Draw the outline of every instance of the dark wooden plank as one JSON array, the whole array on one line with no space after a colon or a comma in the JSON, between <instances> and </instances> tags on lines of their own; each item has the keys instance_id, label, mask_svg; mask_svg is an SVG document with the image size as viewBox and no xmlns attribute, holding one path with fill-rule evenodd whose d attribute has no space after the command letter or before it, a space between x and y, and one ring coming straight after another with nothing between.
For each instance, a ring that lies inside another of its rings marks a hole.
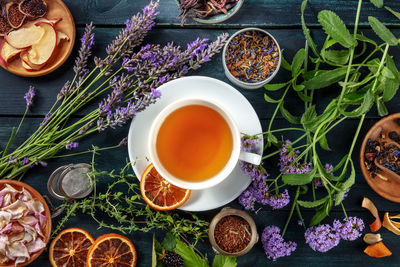
<instances>
[{"instance_id":1,"label":"dark wooden plank","mask_svg":"<svg viewBox=\"0 0 400 267\"><path fill-rule=\"evenodd\" d=\"M44 77L34 78L22 78L9 73L2 69L0 71L1 88L0 107L0 116L15 115L22 115L25 110L25 106L23 96L30 84L33 85L38 89L38 93L33 110L28 114L44 116L53 104L57 94L66 80L73 78L73 72L72 67L77 48L68 61L59 69L53 73ZM151 31L144 43L158 43L165 44L174 39L176 43L184 46L198 36L204 38L214 38L223 31L221 30L191 29L156 29ZM301 30L296 29L283 31L271 29L270 31L277 39L284 51L285 58L291 59L296 51L304 45L304 40ZM268 118L272 116L275 106L265 102L263 95L265 91L263 89L253 90L246 90L235 87L250 101L255 108L260 118ZM212 77L222 80L230 84L223 71L221 55L216 55L211 62L204 65L200 70L190 73L190 75L200 75ZM94 52L95 55L102 55L106 46L118 32L118 29L105 29L101 28L96 30L96 48ZM318 90L316 97L316 102L320 111L325 106L330 98L335 97L339 94L338 90L333 88L329 88L324 90ZM296 114L300 114L303 110L296 108L301 104L293 93L287 97L286 107ZM289 73L283 69L281 69L273 82L285 81L290 78ZM389 112L395 112L400 104L400 97L395 97L388 105ZM313 30L313 35L319 45L324 37L321 30ZM400 58L400 48L396 47L390 49L390 53L396 58ZM372 32L363 30L366 35L376 39ZM274 99L279 97L281 93L278 92L270 94ZM378 118L376 111L369 113L369 117ZM400 36L400 29L394 30L395 34ZM95 103L90 107L94 108L98 105ZM235 30L229 30L230 34ZM86 112L81 112L78 114L83 114Z\"/></svg>"},{"instance_id":2,"label":"dark wooden plank","mask_svg":"<svg viewBox=\"0 0 400 267\"><path fill-rule=\"evenodd\" d=\"M300 10L301 0L292 1L254 0L245 0L243 6L235 16L225 22L215 25L210 25L198 24L191 20L187 21L186 26L207 27L241 27L249 25L253 26L272 27L291 27L300 25ZM66 0L65 2L70 9L77 24L84 24L91 20L96 24L122 24L126 19L142 9L145 5L149 3L149 0L142 0L130 1L126 0L112 1L101 0L93 1L88 0L82 1ZM319 0L310 0L306 15L306 22L316 26L317 22L316 16L319 11L325 9L329 9L335 11L348 24L354 24L358 0L352 0L347 1L341 0L329 1ZM180 13L177 7L175 0L160 0L160 14L157 20L159 26L179 26L180 20L176 18ZM368 1L363 1L363 8L361 13L360 22L364 26L367 22L367 16L375 16L389 25L399 26L399 21L387 11L383 9L377 9ZM386 4L396 10L400 10L400 2L396 1L386 1Z\"/></svg>"}]
</instances>

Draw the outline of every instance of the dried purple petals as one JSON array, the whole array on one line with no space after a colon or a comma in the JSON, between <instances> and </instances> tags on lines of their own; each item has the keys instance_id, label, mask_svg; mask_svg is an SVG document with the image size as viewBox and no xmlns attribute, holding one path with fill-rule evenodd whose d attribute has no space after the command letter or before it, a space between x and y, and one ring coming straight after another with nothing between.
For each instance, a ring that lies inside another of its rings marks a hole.
<instances>
[{"instance_id":1,"label":"dried purple petals","mask_svg":"<svg viewBox=\"0 0 400 267\"><path fill-rule=\"evenodd\" d=\"M181 10L181 14L177 17L182 19L181 22L182 27L187 19L188 18L199 18L204 19L204 18L220 14L225 14L237 4L238 0L181 0L180 2L179 9Z\"/></svg>"},{"instance_id":2,"label":"dried purple petals","mask_svg":"<svg viewBox=\"0 0 400 267\"><path fill-rule=\"evenodd\" d=\"M254 83L265 81L269 77L276 71L279 61L279 50L277 45L271 37L263 32L253 30L251 31L242 32L233 37L233 38L228 45L225 55L226 64L228 69L233 76L243 82Z\"/></svg>"}]
</instances>

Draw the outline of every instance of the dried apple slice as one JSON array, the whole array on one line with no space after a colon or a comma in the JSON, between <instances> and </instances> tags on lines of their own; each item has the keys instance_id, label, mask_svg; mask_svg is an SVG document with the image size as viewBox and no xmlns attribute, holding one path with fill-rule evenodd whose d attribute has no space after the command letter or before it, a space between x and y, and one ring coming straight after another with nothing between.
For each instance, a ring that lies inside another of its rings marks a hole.
<instances>
[{"instance_id":1,"label":"dried apple slice","mask_svg":"<svg viewBox=\"0 0 400 267\"><path fill-rule=\"evenodd\" d=\"M70 40L68 36L69 35L67 35L64 33L60 31L57 31L57 47L61 42L63 40L69 41Z\"/></svg>"},{"instance_id":2,"label":"dried apple slice","mask_svg":"<svg viewBox=\"0 0 400 267\"><path fill-rule=\"evenodd\" d=\"M27 70L33 71L35 70L39 70L44 66L42 65L38 65L33 63L29 60L28 53L27 51L23 51L22 53L21 51L20 57L23 63L23 67Z\"/></svg>"},{"instance_id":3,"label":"dried apple slice","mask_svg":"<svg viewBox=\"0 0 400 267\"><path fill-rule=\"evenodd\" d=\"M31 18L36 18L41 17L45 15L47 11L47 4L42 0L25 0L19 3L19 9L22 13Z\"/></svg>"},{"instance_id":4,"label":"dried apple slice","mask_svg":"<svg viewBox=\"0 0 400 267\"><path fill-rule=\"evenodd\" d=\"M35 19L34 23L41 22L45 22L54 24L54 25L58 23L64 19L62 18L48 19L44 18L40 18L36 20Z\"/></svg>"},{"instance_id":5,"label":"dried apple slice","mask_svg":"<svg viewBox=\"0 0 400 267\"><path fill-rule=\"evenodd\" d=\"M9 2L11 3L7 3L6 8L7 19L10 26L16 29L20 27L21 27L25 20L26 17L27 16L20 12L18 3L13 2Z\"/></svg>"},{"instance_id":6,"label":"dried apple slice","mask_svg":"<svg viewBox=\"0 0 400 267\"><path fill-rule=\"evenodd\" d=\"M6 67L8 66L8 61L19 54L19 53L24 50L20 49L17 49L8 44L5 40L4 38L0 45L0 60L2 64Z\"/></svg>"},{"instance_id":7,"label":"dried apple slice","mask_svg":"<svg viewBox=\"0 0 400 267\"><path fill-rule=\"evenodd\" d=\"M28 23L21 28L20 29L9 32L5 37L8 43L15 48L20 49L25 49L30 47L41 40L45 33L45 29L42 27L37 26L33 23Z\"/></svg>"},{"instance_id":8,"label":"dried apple slice","mask_svg":"<svg viewBox=\"0 0 400 267\"><path fill-rule=\"evenodd\" d=\"M50 59L54 52L57 45L57 32L54 27L51 23L43 22L39 22L34 25L43 28L45 33L39 41L39 42L33 44L31 48L28 51L28 57L29 61L36 65L42 65L46 63Z\"/></svg>"}]
</instances>

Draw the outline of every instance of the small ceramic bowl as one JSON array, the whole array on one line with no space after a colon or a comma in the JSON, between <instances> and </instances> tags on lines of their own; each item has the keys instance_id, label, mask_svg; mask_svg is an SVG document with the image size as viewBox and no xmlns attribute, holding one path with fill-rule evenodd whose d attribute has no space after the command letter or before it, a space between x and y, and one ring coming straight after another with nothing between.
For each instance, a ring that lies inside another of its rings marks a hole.
<instances>
[{"instance_id":1,"label":"small ceramic bowl","mask_svg":"<svg viewBox=\"0 0 400 267\"><path fill-rule=\"evenodd\" d=\"M257 89L263 86L271 81L275 76L278 72L281 64L281 50L279 45L275 38L268 32L259 28L254 28L250 27L252 28L246 28L238 31L232 35L231 36L226 43L223 50L222 57L223 66L226 77L233 83L238 86L245 89ZM278 64L274 72L266 80L254 83L244 82L238 79L231 73L226 64L226 59L225 57L227 49L230 43L234 37L241 33L248 31L259 31L269 36L275 43L278 49L279 55L279 59Z\"/></svg>"},{"instance_id":2,"label":"small ceramic bowl","mask_svg":"<svg viewBox=\"0 0 400 267\"><path fill-rule=\"evenodd\" d=\"M239 10L243 4L244 0L238 0L238 1L235 6L230 9L226 14L220 14L204 18L191 18L195 21L199 23L208 24L214 24L222 22L230 18L239 11ZM181 1L180 0L176 0L176 1L179 7Z\"/></svg>"},{"instance_id":3,"label":"small ceramic bowl","mask_svg":"<svg viewBox=\"0 0 400 267\"><path fill-rule=\"evenodd\" d=\"M258 241L259 239L258 233L256 228L256 224L249 214L244 211L227 207L221 210L211 221L209 229L209 234L208 232L210 242L215 253L231 256L235 256L236 257L241 256L247 254ZM239 216L245 220L249 223L252 235L249 244L242 251L235 253L230 253L223 250L217 245L214 234L215 228L217 224L220 220L227 216Z\"/></svg>"},{"instance_id":4,"label":"small ceramic bowl","mask_svg":"<svg viewBox=\"0 0 400 267\"><path fill-rule=\"evenodd\" d=\"M47 245L49 241L52 229L52 225L51 214L48 206L42 195L33 188L27 184L19 181L13 180L8 180L4 179L0 181L0 191L4 188L6 184L8 184L18 190L24 188L31 194L34 199L38 199L43 205L45 210L45 214L47 221L45 228L43 230L44 238L43 242ZM18 264L18 267L25 266L29 266L34 260L38 258L41 253L46 249L44 248L39 251L31 255L30 259L24 263ZM0 264L0 267L14 267L14 263L10 264Z\"/></svg>"},{"instance_id":5,"label":"small ceramic bowl","mask_svg":"<svg viewBox=\"0 0 400 267\"><path fill-rule=\"evenodd\" d=\"M378 194L386 199L396 202L400 203L400 176L395 173L389 169L376 163L380 170L376 177L372 177L371 172L367 168L364 155L366 146L369 139L375 141L384 142L388 145L389 144L393 144L398 147L400 146L388 137L390 132L395 131L400 135L400 113L395 113L380 120L372 127L370 129L364 138L363 142L361 146L360 155L360 164L361 170L365 179L371 188ZM382 134L386 137L382 140Z\"/></svg>"}]
</instances>

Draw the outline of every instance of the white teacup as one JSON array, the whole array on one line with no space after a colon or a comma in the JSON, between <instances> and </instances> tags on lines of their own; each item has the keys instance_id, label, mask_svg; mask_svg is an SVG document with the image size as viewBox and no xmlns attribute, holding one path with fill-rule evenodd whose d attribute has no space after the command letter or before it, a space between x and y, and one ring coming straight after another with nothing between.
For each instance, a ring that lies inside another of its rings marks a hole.
<instances>
[{"instance_id":1,"label":"white teacup","mask_svg":"<svg viewBox=\"0 0 400 267\"><path fill-rule=\"evenodd\" d=\"M181 99L166 106L157 116L151 125L148 146L150 159L161 176L171 183L179 187L187 189L198 190L213 187L221 182L229 176L237 164L239 160L258 165L261 163L261 156L250 152L242 151L241 146L241 135L231 115L213 100L211 100L200 98L190 98L186 99ZM196 182L186 181L172 175L161 163L157 154L156 143L159 130L166 118L173 112L178 109L190 105L200 105L208 107L219 113L226 121L230 129L232 136L232 152L229 159L223 168L215 175L202 181Z\"/></svg>"}]
</instances>

